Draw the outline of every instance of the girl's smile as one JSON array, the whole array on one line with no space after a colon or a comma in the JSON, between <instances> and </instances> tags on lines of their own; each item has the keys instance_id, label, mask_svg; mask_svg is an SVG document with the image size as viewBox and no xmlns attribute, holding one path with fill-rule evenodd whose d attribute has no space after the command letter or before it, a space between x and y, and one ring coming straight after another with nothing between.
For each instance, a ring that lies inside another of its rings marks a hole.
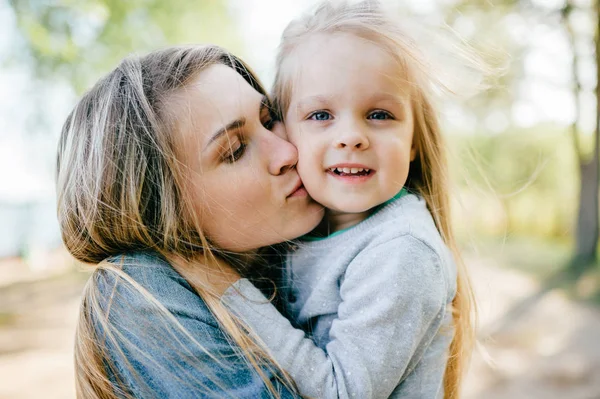
<instances>
[{"instance_id":1,"label":"girl's smile","mask_svg":"<svg viewBox=\"0 0 600 399\"><path fill-rule=\"evenodd\" d=\"M339 163L328 168L324 171L331 177L343 183L356 184L364 183L372 178L376 172L375 169L369 167L363 164L349 163Z\"/></svg>"}]
</instances>

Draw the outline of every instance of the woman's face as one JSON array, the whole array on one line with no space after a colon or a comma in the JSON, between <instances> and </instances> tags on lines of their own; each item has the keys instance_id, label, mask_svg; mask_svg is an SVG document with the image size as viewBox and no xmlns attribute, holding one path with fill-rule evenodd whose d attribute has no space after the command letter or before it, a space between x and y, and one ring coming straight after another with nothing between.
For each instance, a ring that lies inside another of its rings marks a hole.
<instances>
[{"instance_id":1,"label":"woman's face","mask_svg":"<svg viewBox=\"0 0 600 399\"><path fill-rule=\"evenodd\" d=\"M181 158L191 173L187 188L192 199L204 233L219 248L238 252L246 251L292 239L313 229L322 218L323 209L309 197L303 187L295 167L298 155L295 147L287 141L281 124L271 131L272 123L266 98L254 89L233 69L224 65L213 65L202 71L196 79L175 95L169 107L182 137L178 149Z\"/></svg>"}]
</instances>

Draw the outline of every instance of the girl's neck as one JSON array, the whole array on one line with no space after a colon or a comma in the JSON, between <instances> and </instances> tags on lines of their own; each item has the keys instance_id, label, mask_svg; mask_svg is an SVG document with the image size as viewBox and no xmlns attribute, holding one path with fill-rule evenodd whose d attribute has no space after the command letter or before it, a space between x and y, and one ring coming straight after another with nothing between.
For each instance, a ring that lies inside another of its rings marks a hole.
<instances>
[{"instance_id":1,"label":"girl's neck","mask_svg":"<svg viewBox=\"0 0 600 399\"><path fill-rule=\"evenodd\" d=\"M325 216L322 221L315 230L318 235L327 236L334 233L351 227L359 223L371 216L372 210L368 210L360 213L345 213L327 209L325 213Z\"/></svg>"}]
</instances>

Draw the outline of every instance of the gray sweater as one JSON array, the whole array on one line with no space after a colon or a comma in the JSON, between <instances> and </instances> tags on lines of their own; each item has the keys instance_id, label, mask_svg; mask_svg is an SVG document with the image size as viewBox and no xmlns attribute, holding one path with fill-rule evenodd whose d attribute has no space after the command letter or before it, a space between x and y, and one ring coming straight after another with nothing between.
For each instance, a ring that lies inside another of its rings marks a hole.
<instances>
[{"instance_id":1,"label":"gray sweater","mask_svg":"<svg viewBox=\"0 0 600 399\"><path fill-rule=\"evenodd\" d=\"M409 194L387 204L367 219L349 229L317 241L299 240L287 256L284 284L281 288L288 302L286 306L293 325L247 280L241 279L227 290L221 300L248 325L269 350L271 355L292 377L303 395L318 398L443 398L443 377L453 331L450 304L456 292L456 270L452 255L441 238L422 198Z\"/></svg>"}]
</instances>

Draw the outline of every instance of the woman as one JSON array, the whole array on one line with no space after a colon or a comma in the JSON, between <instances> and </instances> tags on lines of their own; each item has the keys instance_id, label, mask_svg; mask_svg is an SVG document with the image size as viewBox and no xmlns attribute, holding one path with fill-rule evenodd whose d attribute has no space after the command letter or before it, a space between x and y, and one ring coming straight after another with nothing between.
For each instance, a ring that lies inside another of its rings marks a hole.
<instances>
[{"instance_id":1,"label":"woman","mask_svg":"<svg viewBox=\"0 0 600 399\"><path fill-rule=\"evenodd\" d=\"M76 339L75 355L78 398L153 397L224 397L245 398L298 396L293 383L219 301L219 296L241 275L261 279L269 272L259 266L257 249L293 238L312 230L322 218L322 209L308 197L295 170L297 150L282 137L281 126L274 134L269 101L256 77L239 59L214 46L170 48L144 56L126 59L81 99L64 124L59 146L57 183L59 220L65 245L77 259L97 266L84 291Z\"/></svg>"}]
</instances>

